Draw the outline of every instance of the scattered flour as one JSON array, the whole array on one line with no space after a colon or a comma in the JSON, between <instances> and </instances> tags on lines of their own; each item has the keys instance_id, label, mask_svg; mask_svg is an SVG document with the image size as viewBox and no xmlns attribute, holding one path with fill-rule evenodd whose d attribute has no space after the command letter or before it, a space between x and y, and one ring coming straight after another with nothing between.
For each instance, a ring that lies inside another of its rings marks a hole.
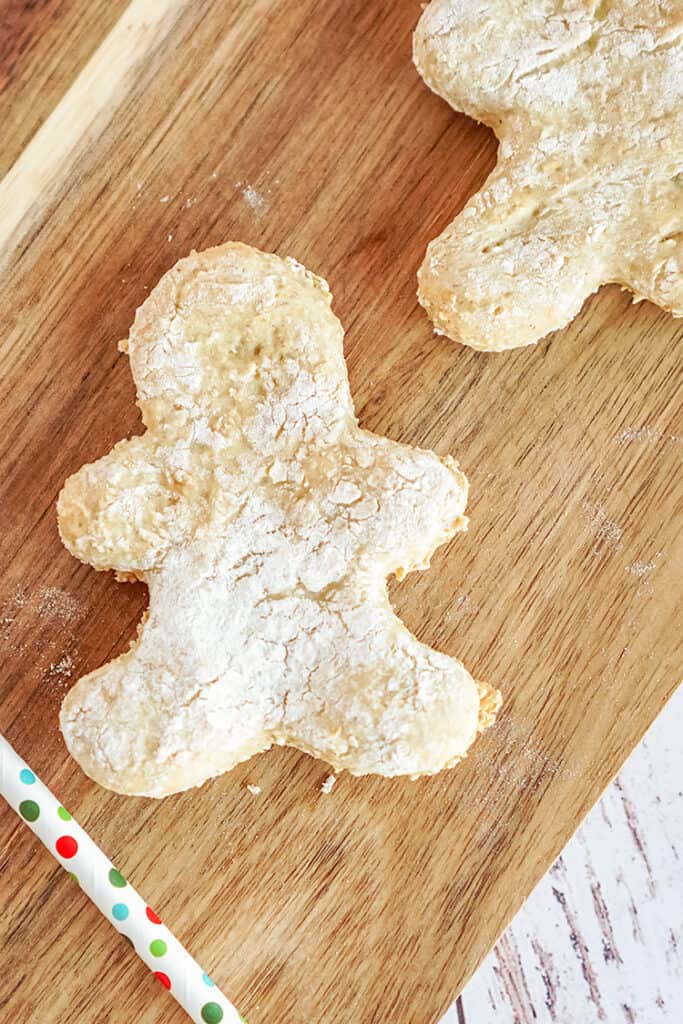
<instances>
[{"instance_id":1,"label":"scattered flour","mask_svg":"<svg viewBox=\"0 0 683 1024\"><path fill-rule=\"evenodd\" d=\"M252 796L256 796L260 795L262 790L260 786L253 784L246 784L246 788Z\"/></svg>"},{"instance_id":2,"label":"scattered flour","mask_svg":"<svg viewBox=\"0 0 683 1024\"><path fill-rule=\"evenodd\" d=\"M245 184L241 189L243 197L252 210L259 212L264 212L268 207L268 202L266 198L249 184Z\"/></svg>"},{"instance_id":3,"label":"scattered flour","mask_svg":"<svg viewBox=\"0 0 683 1024\"><path fill-rule=\"evenodd\" d=\"M52 678L60 678L67 679L71 677L74 666L73 659L67 654L62 656L58 662L50 664L49 671L49 676Z\"/></svg>"},{"instance_id":4,"label":"scattered flour","mask_svg":"<svg viewBox=\"0 0 683 1024\"><path fill-rule=\"evenodd\" d=\"M15 654L23 655L30 650L34 650L36 618L44 620L49 624L65 627L79 616L81 605L70 593L55 586L40 587L28 592L23 585L17 585L0 608L0 641ZM71 674L73 664L69 656L65 656L55 663L49 665L49 677L67 679ZM73 641L74 637L70 629L61 629L63 643ZM45 646L44 641L40 646L44 652ZM21 616L25 609L25 617Z\"/></svg>"},{"instance_id":5,"label":"scattered flour","mask_svg":"<svg viewBox=\"0 0 683 1024\"><path fill-rule=\"evenodd\" d=\"M0 612L0 627L4 627L5 634L8 628L14 621L19 611L24 608L37 613L40 617L50 619L64 624L70 622L78 616L80 609L78 601L68 592L56 586L40 587L29 593L21 586L17 586L12 593Z\"/></svg>"},{"instance_id":6,"label":"scattered flour","mask_svg":"<svg viewBox=\"0 0 683 1024\"><path fill-rule=\"evenodd\" d=\"M643 426L641 427L624 429L618 437L619 442L621 445L632 442L652 442L662 440L671 443L683 443L683 436L672 434L668 434L649 426Z\"/></svg>"},{"instance_id":7,"label":"scattered flour","mask_svg":"<svg viewBox=\"0 0 683 1024\"><path fill-rule=\"evenodd\" d=\"M641 578L645 577L656 568L656 561L651 561L649 562L637 562L626 566L626 571L632 575Z\"/></svg>"},{"instance_id":8,"label":"scattered flour","mask_svg":"<svg viewBox=\"0 0 683 1024\"><path fill-rule=\"evenodd\" d=\"M599 556L605 548L615 550L620 547L623 534L621 527L613 520L609 519L603 505L585 501L582 507L590 522L591 527L595 535L595 543L591 553Z\"/></svg>"},{"instance_id":9,"label":"scattered flour","mask_svg":"<svg viewBox=\"0 0 683 1024\"><path fill-rule=\"evenodd\" d=\"M6 640L9 635L12 625L19 610L25 606L26 602L26 595L24 590L21 586L17 586L11 594L0 612L0 638Z\"/></svg>"},{"instance_id":10,"label":"scattered flour","mask_svg":"<svg viewBox=\"0 0 683 1024\"><path fill-rule=\"evenodd\" d=\"M638 428L627 428L619 435L619 440L621 444L632 442L657 440L662 437L661 433L653 428L647 426Z\"/></svg>"},{"instance_id":11,"label":"scattered flour","mask_svg":"<svg viewBox=\"0 0 683 1024\"><path fill-rule=\"evenodd\" d=\"M58 587L51 586L39 588L36 594L39 615L47 617L65 623L72 621L78 615L80 608L79 604L73 596L66 591ZM33 603L33 597L29 603Z\"/></svg>"}]
</instances>

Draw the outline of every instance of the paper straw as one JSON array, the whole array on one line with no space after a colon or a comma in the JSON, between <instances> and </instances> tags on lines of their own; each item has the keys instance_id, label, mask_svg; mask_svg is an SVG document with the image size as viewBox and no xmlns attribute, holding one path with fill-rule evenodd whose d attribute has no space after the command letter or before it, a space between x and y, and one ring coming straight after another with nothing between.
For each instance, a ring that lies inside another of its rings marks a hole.
<instances>
[{"instance_id":1,"label":"paper straw","mask_svg":"<svg viewBox=\"0 0 683 1024\"><path fill-rule=\"evenodd\" d=\"M133 947L138 955L196 1024L246 1024L245 1020L122 875L0 734L0 793L111 924Z\"/></svg>"}]
</instances>

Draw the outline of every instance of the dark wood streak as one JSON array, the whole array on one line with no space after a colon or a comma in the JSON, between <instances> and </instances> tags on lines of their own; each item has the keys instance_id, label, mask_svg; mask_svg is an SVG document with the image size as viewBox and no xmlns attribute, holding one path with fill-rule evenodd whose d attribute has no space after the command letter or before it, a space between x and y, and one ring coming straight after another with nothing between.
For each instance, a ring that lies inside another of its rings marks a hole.
<instances>
[{"instance_id":1,"label":"dark wood streak","mask_svg":"<svg viewBox=\"0 0 683 1024\"><path fill-rule=\"evenodd\" d=\"M627 824L635 846L644 864L647 875L648 887L652 896L656 895L656 881L653 874L651 864L647 852L645 840L641 834L637 817L634 807L624 790L623 786L618 777L616 777L614 784L620 796Z\"/></svg>"},{"instance_id":2,"label":"dark wood streak","mask_svg":"<svg viewBox=\"0 0 683 1024\"><path fill-rule=\"evenodd\" d=\"M588 947L580 931L574 911L570 908L565 893L553 886L552 891L555 898L561 908L569 930L569 935L572 946L580 963L583 976L588 988L589 996L595 1007L597 1015L600 1021L607 1020L601 1001L599 983L595 970L592 964Z\"/></svg>"},{"instance_id":3,"label":"dark wood streak","mask_svg":"<svg viewBox=\"0 0 683 1024\"><path fill-rule=\"evenodd\" d=\"M501 980L508 999L509 1005L515 1016L515 1024L530 1024L538 1018L528 987L524 970L519 951L514 941L508 934L504 934L499 941L495 948L494 953L496 964L495 970Z\"/></svg>"},{"instance_id":4,"label":"dark wood streak","mask_svg":"<svg viewBox=\"0 0 683 1024\"><path fill-rule=\"evenodd\" d=\"M620 871L616 877L619 884L624 888L628 895L627 909L631 923L632 936L634 941L643 943L643 935L638 915L638 909L630 889L624 877L623 872Z\"/></svg>"},{"instance_id":5,"label":"dark wood streak","mask_svg":"<svg viewBox=\"0 0 683 1024\"><path fill-rule=\"evenodd\" d=\"M600 883L595 877L591 867L590 873L593 877L591 883L591 892L594 910L603 938L602 949L605 964L615 961L619 964L624 963L618 949L608 909L604 899Z\"/></svg>"},{"instance_id":6,"label":"dark wood streak","mask_svg":"<svg viewBox=\"0 0 683 1024\"><path fill-rule=\"evenodd\" d=\"M0 0L0 124L2 128L2 146L0 150L0 176L6 173L42 123L62 97L66 87L83 66L126 7L128 0L48 0L29 5L23 0Z\"/></svg>"},{"instance_id":7,"label":"dark wood streak","mask_svg":"<svg viewBox=\"0 0 683 1024\"><path fill-rule=\"evenodd\" d=\"M678 951L678 946L677 939L676 935L672 929L669 933L670 941L670 948L675 955Z\"/></svg>"},{"instance_id":8,"label":"dark wood streak","mask_svg":"<svg viewBox=\"0 0 683 1024\"><path fill-rule=\"evenodd\" d=\"M539 963L539 968L545 989L545 1005L553 1024L558 1021L557 1012L557 1005L558 991L561 981L554 966L552 953L544 949L536 938L532 938L531 944Z\"/></svg>"}]
</instances>

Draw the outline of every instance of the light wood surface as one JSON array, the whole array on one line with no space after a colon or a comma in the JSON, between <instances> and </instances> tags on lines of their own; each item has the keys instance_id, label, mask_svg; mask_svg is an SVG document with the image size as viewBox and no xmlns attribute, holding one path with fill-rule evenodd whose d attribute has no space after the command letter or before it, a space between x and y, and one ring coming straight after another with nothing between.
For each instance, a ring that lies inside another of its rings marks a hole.
<instances>
[{"instance_id":1,"label":"light wood surface","mask_svg":"<svg viewBox=\"0 0 683 1024\"><path fill-rule=\"evenodd\" d=\"M490 1021L500 1024L650 1024L678 1024L683 1003L683 889L680 883L680 861L683 854L683 803L681 789L683 757L680 741L683 689L679 689L633 754L466 987L458 1002L440 1024L479 1024Z\"/></svg>"},{"instance_id":2,"label":"light wood surface","mask_svg":"<svg viewBox=\"0 0 683 1024\"><path fill-rule=\"evenodd\" d=\"M495 143L488 131L455 114L424 88L410 62L410 36L419 3L293 0L156 4L149 0L146 48L117 46L83 15L94 51L88 59L72 37L39 27L41 8L28 8L18 22L66 77L54 91L56 106L19 160L27 171L25 192L12 173L0 187L0 218L4 225L0 434L2 533L0 726L254 1023L435 1024L660 709L680 677L683 631L680 598L683 540L681 324L611 288L592 299L571 328L535 349L498 356L475 354L434 336L415 299L415 274L427 242L447 223L492 167ZM326 767L292 751L274 750L200 790L161 802L120 798L97 789L66 756L57 726L57 709L70 682L126 647L146 602L143 586L118 584L75 562L58 543L53 502L66 475L139 427L127 361L115 348L148 290L178 256L229 237L296 257L329 280L343 322L352 389L363 426L458 457L471 482L471 530L436 555L431 570L391 588L396 608L419 637L462 658L475 675L502 688L507 703L498 723L458 770L418 782L340 779L330 795L320 795ZM181 1022L182 1014L8 811L1 816L0 1006L3 1019L83 1024ZM13 89L13 120L33 103L29 72ZM53 151L60 153L47 189L33 163ZM95 82L115 74L98 99L73 76L79 68ZM64 101L72 112L67 146L62 135ZM112 52L126 54L130 67L111 69ZM21 219L6 204L20 195Z\"/></svg>"}]
</instances>

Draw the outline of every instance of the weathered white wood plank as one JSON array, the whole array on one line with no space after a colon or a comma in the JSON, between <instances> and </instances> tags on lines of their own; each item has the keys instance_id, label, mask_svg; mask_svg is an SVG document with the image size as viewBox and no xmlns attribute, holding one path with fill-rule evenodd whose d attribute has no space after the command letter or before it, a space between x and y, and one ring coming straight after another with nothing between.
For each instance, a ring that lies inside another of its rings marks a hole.
<instances>
[{"instance_id":1,"label":"weathered white wood plank","mask_svg":"<svg viewBox=\"0 0 683 1024\"><path fill-rule=\"evenodd\" d=\"M683 686L670 702L638 748L465 989L459 1007L453 1006L441 1024L481 1024L495 1019L496 1024L679 1024L683 1010L683 886L681 875L683 852L683 753L680 742L683 719Z\"/></svg>"}]
</instances>

